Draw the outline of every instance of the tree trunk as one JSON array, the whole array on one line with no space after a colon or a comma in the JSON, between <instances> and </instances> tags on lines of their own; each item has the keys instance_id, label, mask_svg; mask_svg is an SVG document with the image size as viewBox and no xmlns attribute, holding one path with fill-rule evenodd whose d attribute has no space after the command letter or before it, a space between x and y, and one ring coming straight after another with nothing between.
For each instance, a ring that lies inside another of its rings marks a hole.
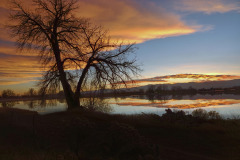
<instances>
[{"instance_id":1,"label":"tree trunk","mask_svg":"<svg viewBox=\"0 0 240 160\"><path fill-rule=\"evenodd\" d=\"M53 45L55 57L56 58L57 66L59 73L61 83L63 88L66 101L69 109L77 107L81 107L80 106L79 96L78 98L75 97L70 85L67 80L66 74L64 70L62 61L61 60L60 52L58 44L55 44Z\"/></svg>"},{"instance_id":2,"label":"tree trunk","mask_svg":"<svg viewBox=\"0 0 240 160\"><path fill-rule=\"evenodd\" d=\"M85 77L90 66L90 62L88 62L88 63L85 68L84 68L81 76L78 82L74 97L76 102L78 101L79 106L80 104L80 100L79 102L80 95L81 97L80 90L81 88Z\"/></svg>"},{"instance_id":3,"label":"tree trunk","mask_svg":"<svg viewBox=\"0 0 240 160\"><path fill-rule=\"evenodd\" d=\"M77 107L80 107L80 102L78 97L78 99L74 97L74 95L71 89L71 87L67 81L66 78L67 77L63 75L61 79L61 82L64 92L67 104L69 109ZM63 74L65 74L64 72Z\"/></svg>"},{"instance_id":4,"label":"tree trunk","mask_svg":"<svg viewBox=\"0 0 240 160\"><path fill-rule=\"evenodd\" d=\"M61 82L64 92L67 104L69 109L77 107L80 107L79 95L78 97L75 97L70 85L67 80L66 74L63 69L63 67L64 66L60 65L59 70L60 78Z\"/></svg>"}]
</instances>

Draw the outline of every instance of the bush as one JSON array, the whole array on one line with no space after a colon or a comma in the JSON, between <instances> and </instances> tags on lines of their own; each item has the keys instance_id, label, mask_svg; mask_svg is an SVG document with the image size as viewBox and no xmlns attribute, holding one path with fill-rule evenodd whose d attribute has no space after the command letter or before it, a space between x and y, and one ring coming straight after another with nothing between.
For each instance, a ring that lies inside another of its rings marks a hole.
<instances>
[{"instance_id":1,"label":"bush","mask_svg":"<svg viewBox=\"0 0 240 160\"><path fill-rule=\"evenodd\" d=\"M192 112L192 116L197 118L204 119L221 119L221 117L218 112L214 111L211 111L207 112L206 110L202 109L197 109Z\"/></svg>"},{"instance_id":2,"label":"bush","mask_svg":"<svg viewBox=\"0 0 240 160\"><path fill-rule=\"evenodd\" d=\"M192 116L197 118L204 119L208 119L208 112L206 110L202 109L197 109L192 112Z\"/></svg>"},{"instance_id":3,"label":"bush","mask_svg":"<svg viewBox=\"0 0 240 160\"><path fill-rule=\"evenodd\" d=\"M163 119L172 121L187 120L191 120L192 118L203 119L203 120L210 119L222 119L222 118L219 114L219 113L215 111L211 111L207 112L206 110L202 109L197 109L192 112L192 114L189 114L189 113L182 110L175 111L170 109L166 109L166 114L165 112L162 116Z\"/></svg>"},{"instance_id":4,"label":"bush","mask_svg":"<svg viewBox=\"0 0 240 160\"><path fill-rule=\"evenodd\" d=\"M186 115L186 114L185 112L181 110L177 111L173 111L170 109L166 109L166 111L165 109L166 113L162 115L162 118L169 120L175 120L173 121L178 120L184 120L192 117L190 116L192 115Z\"/></svg>"},{"instance_id":5,"label":"bush","mask_svg":"<svg viewBox=\"0 0 240 160\"><path fill-rule=\"evenodd\" d=\"M209 111L208 113L209 119L221 119L221 117L219 113L215 111Z\"/></svg>"}]
</instances>

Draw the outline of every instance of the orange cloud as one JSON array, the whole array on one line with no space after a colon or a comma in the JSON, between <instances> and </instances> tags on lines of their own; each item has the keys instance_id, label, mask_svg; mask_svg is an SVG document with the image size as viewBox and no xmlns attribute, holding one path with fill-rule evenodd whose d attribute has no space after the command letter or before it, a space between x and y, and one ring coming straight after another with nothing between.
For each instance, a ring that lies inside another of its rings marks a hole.
<instances>
[{"instance_id":1,"label":"orange cloud","mask_svg":"<svg viewBox=\"0 0 240 160\"><path fill-rule=\"evenodd\" d=\"M114 40L125 40L129 42L133 42L140 43L152 39L183 35L190 34L204 29L201 25L188 26L185 22L181 20L181 17L175 14L165 10L165 9L157 5L152 2L145 2L142 4L136 1L132 0L100 0L78 0L79 9L75 13L80 17L91 18L96 24L100 24L109 29L110 34ZM0 17L2 20L1 24L7 23L7 16L9 12L9 1L3 0L0 4ZM29 9L31 4L31 0L24 0L24 3ZM7 38L6 32L0 35L0 38Z\"/></svg>"},{"instance_id":2,"label":"orange cloud","mask_svg":"<svg viewBox=\"0 0 240 160\"><path fill-rule=\"evenodd\" d=\"M201 29L201 26L189 26L184 23L179 16L173 13L168 12L164 8L155 5L149 2L144 4L144 7L134 1L126 0L119 1L117 0L100 0L102 1L94 0L87 0L83 1L79 1L80 8L78 12L79 16L87 17L93 19L97 24L101 24L109 28L111 36L115 39L122 39L126 40L130 42L135 42L140 43L151 39L182 35L189 34L193 33Z\"/></svg>"},{"instance_id":3,"label":"orange cloud","mask_svg":"<svg viewBox=\"0 0 240 160\"><path fill-rule=\"evenodd\" d=\"M181 83L194 82L198 82L215 81L232 80L236 79L240 79L240 76L236 75L215 75L197 74L178 74L174 75L171 75L155 77L151 78L139 79L133 81L136 84L141 85L154 84L158 84L175 83ZM131 81L128 81L125 83L130 84L133 82ZM118 84L122 84L124 83L120 83Z\"/></svg>"},{"instance_id":4,"label":"orange cloud","mask_svg":"<svg viewBox=\"0 0 240 160\"><path fill-rule=\"evenodd\" d=\"M31 81L36 81L37 77L41 77L41 73L43 69L41 68L41 64L39 64L37 57L31 56L14 55L14 56L1 53L0 54L1 61L0 66L0 85L7 85L14 84L25 83Z\"/></svg>"},{"instance_id":5,"label":"orange cloud","mask_svg":"<svg viewBox=\"0 0 240 160\"><path fill-rule=\"evenodd\" d=\"M154 77L156 78L171 79L180 79L182 78L195 79L203 81L210 80L208 81L219 80L227 80L240 79L240 76L232 75L214 75L198 74L175 74L177 75L173 75L158 77Z\"/></svg>"},{"instance_id":6,"label":"orange cloud","mask_svg":"<svg viewBox=\"0 0 240 160\"><path fill-rule=\"evenodd\" d=\"M76 15L93 19L96 24L101 24L108 28L111 36L114 40L119 39L123 39L129 42L135 42L140 43L151 39L188 34L193 33L201 29L201 26L189 26L182 21L180 16L168 12L164 9L149 2L145 2L145 7L136 1L128 0L117 1L119 0L82 0L78 2L80 8L76 11ZM39 75L33 75L33 73L39 73L42 69L37 55L29 52L18 53L13 43L15 39L10 38L9 34L4 25L8 24L8 15L11 10L10 7L9 0L0 0L0 20L1 18L0 27L0 79L1 77L0 85L20 83L23 83L29 80L32 81L34 76L38 77ZM22 0L26 7L33 9L31 5L32 0ZM143 79L138 83L144 83ZM155 82L160 82L157 79ZM148 82L149 80L144 81ZM154 82L154 80L150 81Z\"/></svg>"},{"instance_id":7,"label":"orange cloud","mask_svg":"<svg viewBox=\"0 0 240 160\"><path fill-rule=\"evenodd\" d=\"M148 78L150 79L139 79L131 81L126 81L125 84L147 84L152 83L150 84L155 83L157 84L162 83L167 82L167 81L160 79ZM117 83L115 84L124 84L121 82Z\"/></svg>"},{"instance_id":8,"label":"orange cloud","mask_svg":"<svg viewBox=\"0 0 240 160\"><path fill-rule=\"evenodd\" d=\"M234 0L180 0L176 2L176 4L175 8L182 11L198 12L202 12L208 14L219 12L217 13L223 13L231 11L240 11L240 4L238 1Z\"/></svg>"},{"instance_id":9,"label":"orange cloud","mask_svg":"<svg viewBox=\"0 0 240 160\"><path fill-rule=\"evenodd\" d=\"M26 78L22 78L20 79L21 78L13 80L12 79L0 80L0 85L12 85L26 83L34 81L38 81L36 79Z\"/></svg>"},{"instance_id":10,"label":"orange cloud","mask_svg":"<svg viewBox=\"0 0 240 160\"><path fill-rule=\"evenodd\" d=\"M14 56L14 55L19 56L27 56L34 57L38 57L38 53L37 51L32 49L33 50L24 50L21 52L18 50L14 43L8 42L5 43L11 43L7 45L1 44L2 41L2 43L5 42L0 40L0 53L5 53L3 54Z\"/></svg>"},{"instance_id":11,"label":"orange cloud","mask_svg":"<svg viewBox=\"0 0 240 160\"><path fill-rule=\"evenodd\" d=\"M173 67L169 67L165 68L165 72L174 73L179 73L180 70L183 73L192 73L194 70L194 73L199 74L204 74L219 75L223 75L227 74L234 75L240 75L239 70L240 70L240 66L234 65L235 64L231 64L225 65L227 64L194 64L186 64L182 65L178 65Z\"/></svg>"}]
</instances>

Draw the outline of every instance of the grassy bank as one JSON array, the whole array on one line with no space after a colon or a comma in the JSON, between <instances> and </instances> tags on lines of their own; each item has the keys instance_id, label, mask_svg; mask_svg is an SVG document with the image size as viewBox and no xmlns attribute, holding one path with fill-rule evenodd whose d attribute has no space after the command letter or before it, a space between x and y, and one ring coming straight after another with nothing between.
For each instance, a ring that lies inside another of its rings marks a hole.
<instances>
[{"instance_id":1,"label":"grassy bank","mask_svg":"<svg viewBox=\"0 0 240 160\"><path fill-rule=\"evenodd\" d=\"M161 117L153 114L129 115L112 115L96 112L81 111L77 109L69 111L41 116L34 112L12 109L0 108L0 159L8 160L25 160L29 159L40 160L54 160L59 159L70 160L74 159L89 160L117 160L121 159L146 160L225 160L238 160L240 156L240 120L209 119L190 116L180 112L176 113L170 112Z\"/></svg>"}]
</instances>

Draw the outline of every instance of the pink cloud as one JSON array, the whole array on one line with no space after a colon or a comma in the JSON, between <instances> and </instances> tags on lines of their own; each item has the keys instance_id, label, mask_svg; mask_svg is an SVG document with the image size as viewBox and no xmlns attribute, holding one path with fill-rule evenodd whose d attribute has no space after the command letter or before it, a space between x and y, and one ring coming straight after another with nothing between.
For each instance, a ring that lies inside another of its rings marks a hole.
<instances>
[{"instance_id":1,"label":"pink cloud","mask_svg":"<svg viewBox=\"0 0 240 160\"><path fill-rule=\"evenodd\" d=\"M180 1L176 1L175 6L176 9L183 11L198 12L202 12L207 14L216 13L223 13L231 11L240 11L240 5L239 1L233 0L178 0Z\"/></svg>"}]
</instances>

